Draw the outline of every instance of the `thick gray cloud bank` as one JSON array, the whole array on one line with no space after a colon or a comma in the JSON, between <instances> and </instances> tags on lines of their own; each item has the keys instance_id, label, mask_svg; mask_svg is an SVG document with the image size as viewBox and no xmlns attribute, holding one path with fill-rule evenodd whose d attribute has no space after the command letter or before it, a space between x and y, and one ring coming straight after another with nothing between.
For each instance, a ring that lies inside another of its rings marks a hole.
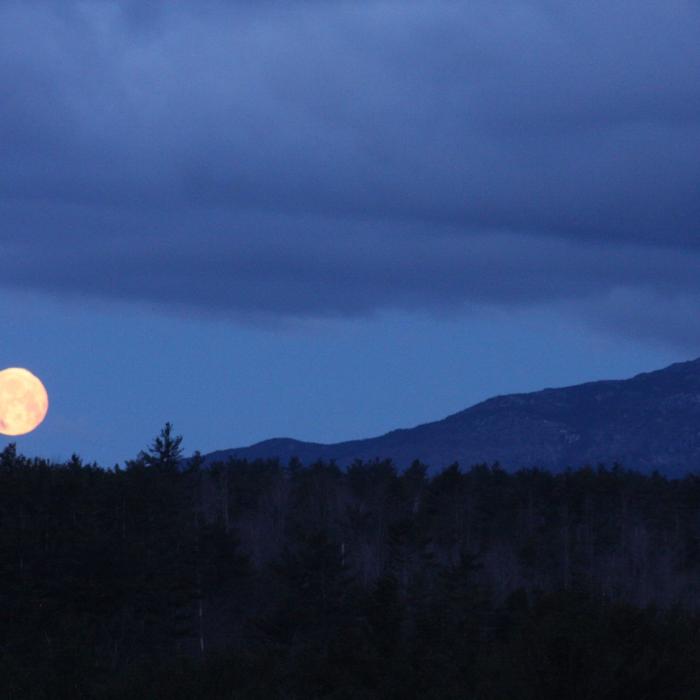
<instances>
[{"instance_id":1,"label":"thick gray cloud bank","mask_svg":"<svg viewBox=\"0 0 700 700\"><path fill-rule=\"evenodd\" d=\"M23 0L0 2L0 248L4 286L126 299L210 310L238 316L292 317L366 314L382 307L456 309L467 305L564 303L593 319L638 335L669 338L686 345L700 345L700 57L700 4L695 0L558 3L545 0L453 2L395 1L279 2Z\"/></svg>"}]
</instances>

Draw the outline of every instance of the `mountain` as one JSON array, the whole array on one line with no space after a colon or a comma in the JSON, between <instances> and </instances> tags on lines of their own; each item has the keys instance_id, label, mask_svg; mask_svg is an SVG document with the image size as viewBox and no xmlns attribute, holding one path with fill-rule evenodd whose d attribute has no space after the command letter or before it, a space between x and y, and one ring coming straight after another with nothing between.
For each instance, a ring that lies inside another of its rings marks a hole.
<instances>
[{"instance_id":1,"label":"mountain","mask_svg":"<svg viewBox=\"0 0 700 700\"><path fill-rule=\"evenodd\" d=\"M568 387L495 397L437 421L411 428L394 430L378 437L328 444L304 442L288 438L275 438L246 447L215 452L205 455L208 463L233 457L250 459L277 457L286 464L291 457L298 457L305 465L320 459L333 460L342 467L357 459L391 458L399 468L404 468L417 458L436 471L456 461L464 467L480 463L498 462L507 470L536 466L556 471L578 466L617 463L646 473L656 470L671 477L700 470L700 359L671 365L661 370L640 374L630 379L597 381Z\"/></svg>"}]
</instances>

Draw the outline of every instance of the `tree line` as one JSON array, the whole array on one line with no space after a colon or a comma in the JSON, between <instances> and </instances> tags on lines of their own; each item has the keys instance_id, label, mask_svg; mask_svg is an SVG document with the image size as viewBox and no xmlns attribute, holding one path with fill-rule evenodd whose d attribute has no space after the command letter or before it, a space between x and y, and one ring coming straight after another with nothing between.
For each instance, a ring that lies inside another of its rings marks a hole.
<instances>
[{"instance_id":1,"label":"tree line","mask_svg":"<svg viewBox=\"0 0 700 700\"><path fill-rule=\"evenodd\" d=\"M389 460L358 461L344 470L332 463L231 460L206 466L199 454L186 461L169 423L151 445L123 467L106 471L75 456L63 464L23 457L12 443L0 453L0 696L4 698L484 698L698 698L700 689L700 477L673 480L600 464L556 474L533 469L508 474L496 465L451 466L434 475L418 461L400 474Z\"/></svg>"}]
</instances>

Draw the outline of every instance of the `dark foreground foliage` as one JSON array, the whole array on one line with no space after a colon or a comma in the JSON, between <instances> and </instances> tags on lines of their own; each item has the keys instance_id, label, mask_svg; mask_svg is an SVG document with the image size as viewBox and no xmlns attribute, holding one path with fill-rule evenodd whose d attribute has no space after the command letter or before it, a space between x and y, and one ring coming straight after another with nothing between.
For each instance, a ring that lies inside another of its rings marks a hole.
<instances>
[{"instance_id":1,"label":"dark foreground foliage","mask_svg":"<svg viewBox=\"0 0 700 700\"><path fill-rule=\"evenodd\" d=\"M421 463L398 475L389 462L358 463L345 471L324 463L231 462L204 469L197 458L182 469L178 441L167 426L149 449L121 470L103 470L74 458L65 465L26 459L11 446L0 453L0 698L39 699L345 698L608 699L700 698L700 479L669 480L614 468L586 468L557 475L531 470L508 475L496 466L476 466L462 473L456 465L429 479Z\"/></svg>"}]
</instances>

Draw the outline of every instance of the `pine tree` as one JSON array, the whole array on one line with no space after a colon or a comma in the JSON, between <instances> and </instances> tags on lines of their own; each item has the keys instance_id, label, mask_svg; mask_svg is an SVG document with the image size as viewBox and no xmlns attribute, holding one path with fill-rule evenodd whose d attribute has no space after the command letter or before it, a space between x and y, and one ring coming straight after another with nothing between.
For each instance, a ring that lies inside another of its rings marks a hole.
<instances>
[{"instance_id":1,"label":"pine tree","mask_svg":"<svg viewBox=\"0 0 700 700\"><path fill-rule=\"evenodd\" d=\"M177 469L182 459L182 451L181 446L182 440L182 436L173 436L172 431L172 424L167 421L164 427L148 449L149 450L140 452L139 458L145 466L156 468L162 471L172 471Z\"/></svg>"}]
</instances>

